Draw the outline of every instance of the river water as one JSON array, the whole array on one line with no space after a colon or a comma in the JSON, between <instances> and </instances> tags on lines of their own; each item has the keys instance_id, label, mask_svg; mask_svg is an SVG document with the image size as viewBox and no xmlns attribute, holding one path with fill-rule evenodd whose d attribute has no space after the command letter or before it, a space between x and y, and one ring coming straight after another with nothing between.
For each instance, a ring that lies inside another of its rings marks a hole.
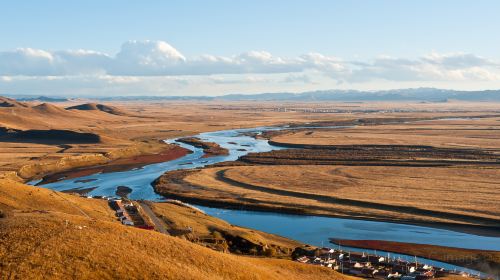
<instances>
[{"instance_id":1,"label":"river water","mask_svg":"<svg viewBox=\"0 0 500 280\"><path fill-rule=\"evenodd\" d=\"M337 218L291 215L240 210L229 210L197 206L208 214L219 217L233 224L280 235L306 243L319 246L323 245L327 246L329 238L352 239L370 239L417 243L476 249L500 250L500 238L482 236L435 228L402 224ZM270 145L266 140L256 139L249 135L265 131L283 129L278 127L258 127L260 128L227 130L203 133L196 136L203 140L216 143L229 150L229 155L203 158L203 150L187 144L177 143L181 146L193 151L193 153L172 161L157 164L153 164L129 171L95 174L74 179L60 181L44 185L43 187L61 191L76 188L85 188L96 187L89 195L115 196L116 186L129 186L133 192L128 196L132 199L142 199L160 201L165 199L154 192L150 183L166 171L199 167L223 161L231 161L250 152L264 152L283 148ZM170 139L165 142L173 143L176 139Z\"/></svg>"}]
</instances>

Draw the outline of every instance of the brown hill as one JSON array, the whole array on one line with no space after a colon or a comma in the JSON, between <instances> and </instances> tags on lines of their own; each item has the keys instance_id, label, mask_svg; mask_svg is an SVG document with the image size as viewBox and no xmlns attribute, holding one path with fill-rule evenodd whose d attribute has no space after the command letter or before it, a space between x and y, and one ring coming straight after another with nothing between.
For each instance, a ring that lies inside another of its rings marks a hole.
<instances>
[{"instance_id":1,"label":"brown hill","mask_svg":"<svg viewBox=\"0 0 500 280\"><path fill-rule=\"evenodd\" d=\"M129 114L128 113L116 107L102 104L91 103L87 103L85 104L84 104L73 106L66 108L68 110L72 110L93 111L100 111L115 115L125 116Z\"/></svg>"},{"instance_id":2,"label":"brown hill","mask_svg":"<svg viewBox=\"0 0 500 280\"><path fill-rule=\"evenodd\" d=\"M71 117L73 116L73 114L65 109L55 105L48 103L44 103L31 107L33 111L35 111L41 114L50 115L52 116L57 115Z\"/></svg>"},{"instance_id":3,"label":"brown hill","mask_svg":"<svg viewBox=\"0 0 500 280\"><path fill-rule=\"evenodd\" d=\"M114 217L113 213L104 200L88 199L4 180L0 184L0 234L0 279L65 279L77 277L83 279L269 279L353 279L323 267L301 264L287 260L246 257L217 252L182 239L173 237L156 232L123 226Z\"/></svg>"},{"instance_id":4,"label":"brown hill","mask_svg":"<svg viewBox=\"0 0 500 280\"><path fill-rule=\"evenodd\" d=\"M0 107L0 126L24 130L35 129L60 129L75 130L79 128L83 128L87 131L89 127L96 127L99 121L116 120L121 117L127 116L126 114L118 109L109 106L105 107L95 107L95 110L67 110L62 107L48 103L44 103L34 106L28 106L22 103L17 104L7 100L5 104L10 107ZM93 106L88 106L88 108L93 108Z\"/></svg>"},{"instance_id":5,"label":"brown hill","mask_svg":"<svg viewBox=\"0 0 500 280\"><path fill-rule=\"evenodd\" d=\"M0 96L0 107L23 107L25 108L30 107L26 104L21 102L16 101L16 100Z\"/></svg>"}]
</instances>

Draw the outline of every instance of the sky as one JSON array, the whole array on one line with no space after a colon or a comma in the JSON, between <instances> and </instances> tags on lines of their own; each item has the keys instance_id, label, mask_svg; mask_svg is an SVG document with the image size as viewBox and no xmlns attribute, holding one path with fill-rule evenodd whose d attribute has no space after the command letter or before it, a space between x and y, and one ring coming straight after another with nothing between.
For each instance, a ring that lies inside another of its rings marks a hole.
<instances>
[{"instance_id":1,"label":"sky","mask_svg":"<svg viewBox=\"0 0 500 280\"><path fill-rule=\"evenodd\" d=\"M44 1L4 0L0 2L0 94L27 95L113 96L120 95L218 95L232 93L291 92L332 89L376 90L415 87L433 87L465 90L500 89L500 16L500 0L430 0L408 1L392 0L298 1L288 0L260 1L201 0L165 1L82 0L78 1L48 0Z\"/></svg>"}]
</instances>

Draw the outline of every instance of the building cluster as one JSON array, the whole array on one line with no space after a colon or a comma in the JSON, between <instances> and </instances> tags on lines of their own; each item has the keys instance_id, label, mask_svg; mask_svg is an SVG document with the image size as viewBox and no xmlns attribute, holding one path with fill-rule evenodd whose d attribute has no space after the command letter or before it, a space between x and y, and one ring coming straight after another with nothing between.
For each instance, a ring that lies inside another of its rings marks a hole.
<instances>
[{"instance_id":1,"label":"building cluster","mask_svg":"<svg viewBox=\"0 0 500 280\"><path fill-rule=\"evenodd\" d=\"M295 261L308 264L324 266L343 273L365 278L393 279L402 280L422 280L437 277L442 277L453 274L465 276L463 272L450 271L440 268L427 265L423 263L419 263L416 256L414 262L399 259L369 254L353 252L348 252L327 248L320 248L311 250L300 249L299 251L294 252ZM466 276L473 276L467 274Z\"/></svg>"},{"instance_id":2,"label":"building cluster","mask_svg":"<svg viewBox=\"0 0 500 280\"><path fill-rule=\"evenodd\" d=\"M112 209L116 211L116 215L123 225L134 226L134 223L132 219L127 210L133 210L135 207L133 203L134 202L124 202L120 199L111 199L110 198L109 203Z\"/></svg>"}]
</instances>

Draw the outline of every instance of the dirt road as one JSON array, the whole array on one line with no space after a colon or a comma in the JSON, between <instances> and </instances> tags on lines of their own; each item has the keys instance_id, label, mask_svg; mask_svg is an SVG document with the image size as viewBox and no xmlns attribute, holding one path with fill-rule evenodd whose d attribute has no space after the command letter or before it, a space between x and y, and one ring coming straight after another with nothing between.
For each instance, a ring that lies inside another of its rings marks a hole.
<instances>
[{"instance_id":1,"label":"dirt road","mask_svg":"<svg viewBox=\"0 0 500 280\"><path fill-rule=\"evenodd\" d=\"M157 230L162 233L165 234L169 235L169 233L166 226L164 222L156 216L150 207L147 203L143 201L140 201L138 202L146 214L150 217L151 221L153 221L154 224L156 229Z\"/></svg>"}]
</instances>

